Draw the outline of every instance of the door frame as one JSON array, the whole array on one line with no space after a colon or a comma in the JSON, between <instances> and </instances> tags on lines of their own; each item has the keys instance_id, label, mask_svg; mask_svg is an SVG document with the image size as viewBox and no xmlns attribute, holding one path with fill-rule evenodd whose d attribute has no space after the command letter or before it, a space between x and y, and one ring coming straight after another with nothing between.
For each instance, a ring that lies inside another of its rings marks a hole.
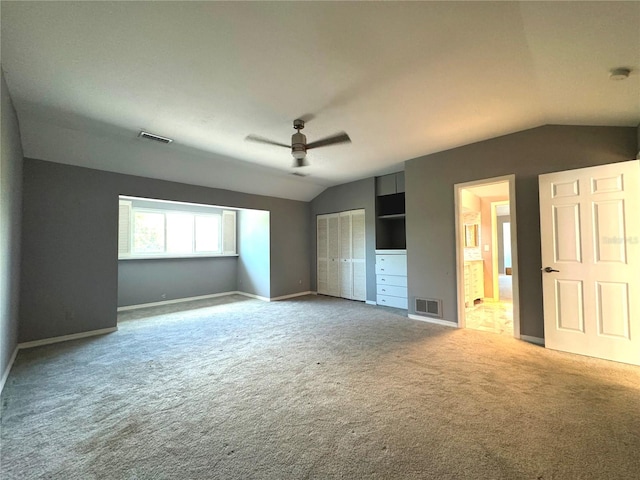
<instances>
[{"instance_id":1,"label":"door frame","mask_svg":"<svg viewBox=\"0 0 640 480\"><path fill-rule=\"evenodd\" d=\"M502 205L510 205L510 200L505 201L491 202L491 220L492 242L492 270L493 292L493 300L497 302L499 301L499 282L498 259L499 242L503 242L504 238L498 238L497 209L496 207Z\"/></svg>"},{"instance_id":2,"label":"door frame","mask_svg":"<svg viewBox=\"0 0 640 480\"><path fill-rule=\"evenodd\" d=\"M520 338L519 279L517 242L516 195L515 174L482 179L454 185L455 231L456 259L457 302L458 316L458 328L466 328L464 293L464 247L464 232L460 224L462 213L462 207L460 199L462 190L483 185L508 182L509 186L509 192L511 235L512 273L513 319L514 338Z\"/></svg>"}]
</instances>

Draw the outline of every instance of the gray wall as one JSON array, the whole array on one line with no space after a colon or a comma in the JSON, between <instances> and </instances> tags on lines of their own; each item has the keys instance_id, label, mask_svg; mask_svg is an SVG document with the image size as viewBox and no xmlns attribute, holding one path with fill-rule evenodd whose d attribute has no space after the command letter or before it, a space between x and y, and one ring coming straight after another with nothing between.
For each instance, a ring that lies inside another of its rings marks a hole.
<instances>
[{"instance_id":1,"label":"gray wall","mask_svg":"<svg viewBox=\"0 0 640 480\"><path fill-rule=\"evenodd\" d=\"M1 112L0 191L0 378L4 374L18 341L18 324L21 212L23 157L18 122L4 77L3 71L0 75Z\"/></svg>"},{"instance_id":2,"label":"gray wall","mask_svg":"<svg viewBox=\"0 0 640 480\"><path fill-rule=\"evenodd\" d=\"M311 290L317 290L317 274L316 219L317 215L357 209L365 209L366 249L367 300L376 302L375 251L375 177L365 179L329 188L312 200L311 205L310 223L311 265Z\"/></svg>"},{"instance_id":3,"label":"gray wall","mask_svg":"<svg viewBox=\"0 0 640 480\"><path fill-rule=\"evenodd\" d=\"M237 291L237 264L238 256L228 257L152 259L138 260L119 260L118 265L118 306L127 306L233 291Z\"/></svg>"},{"instance_id":4,"label":"gray wall","mask_svg":"<svg viewBox=\"0 0 640 480\"><path fill-rule=\"evenodd\" d=\"M237 245L239 255L237 269L238 290L265 297L270 297L270 244L269 239L270 223L269 212L253 210L243 210L238 212L238 232Z\"/></svg>"},{"instance_id":5,"label":"gray wall","mask_svg":"<svg viewBox=\"0 0 640 480\"><path fill-rule=\"evenodd\" d=\"M20 308L20 341L28 341L116 326L118 268L117 251L118 196L123 195L270 211L271 220L270 242L271 248L271 297L309 290L308 203L255 195L101 171L25 158L24 168L22 270ZM302 285L291 278L303 279Z\"/></svg>"},{"instance_id":6,"label":"gray wall","mask_svg":"<svg viewBox=\"0 0 640 480\"><path fill-rule=\"evenodd\" d=\"M438 153L405 162L409 301L410 313L414 313L413 300L416 296L443 299L444 320L457 321L454 207L454 184L510 174L516 174L516 199L521 327L521 334L538 337L544 337L543 325L538 188L538 174L629 160L635 157L638 148L636 127L611 127L544 126Z\"/></svg>"}]
</instances>

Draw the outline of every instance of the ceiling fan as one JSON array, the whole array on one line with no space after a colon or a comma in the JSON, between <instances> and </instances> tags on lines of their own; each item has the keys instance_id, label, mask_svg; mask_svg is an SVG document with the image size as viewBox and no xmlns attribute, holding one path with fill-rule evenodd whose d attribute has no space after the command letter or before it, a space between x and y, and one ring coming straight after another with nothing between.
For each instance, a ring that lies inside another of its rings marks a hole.
<instances>
[{"instance_id":1,"label":"ceiling fan","mask_svg":"<svg viewBox=\"0 0 640 480\"><path fill-rule=\"evenodd\" d=\"M346 132L342 132L307 144L306 136L299 131L305 127L305 121L301 119L296 119L293 123L293 127L296 131L291 138L291 145L287 145L279 142L274 141L255 135L248 135L244 140L279 146L287 148L291 148L291 152L294 159L293 167L301 167L309 165L306 156L307 150L320 147L343 143L348 143L352 141Z\"/></svg>"}]
</instances>

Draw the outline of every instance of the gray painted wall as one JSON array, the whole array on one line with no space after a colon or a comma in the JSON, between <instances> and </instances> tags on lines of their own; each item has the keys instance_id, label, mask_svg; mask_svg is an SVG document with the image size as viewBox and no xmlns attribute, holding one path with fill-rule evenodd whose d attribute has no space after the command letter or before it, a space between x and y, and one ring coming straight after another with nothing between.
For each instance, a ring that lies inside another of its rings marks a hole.
<instances>
[{"instance_id":1,"label":"gray painted wall","mask_svg":"<svg viewBox=\"0 0 640 480\"><path fill-rule=\"evenodd\" d=\"M317 274L316 219L317 215L357 209L365 209L366 249L367 300L376 302L375 251L375 177L365 179L329 188L312 200L311 205L310 219L311 269L311 287L313 291L317 290Z\"/></svg>"},{"instance_id":2,"label":"gray painted wall","mask_svg":"<svg viewBox=\"0 0 640 480\"><path fill-rule=\"evenodd\" d=\"M270 223L269 212L253 210L243 210L238 212L238 233L237 244L239 255L237 269L238 290L265 297L270 297L270 244L269 239Z\"/></svg>"},{"instance_id":3,"label":"gray painted wall","mask_svg":"<svg viewBox=\"0 0 640 480\"><path fill-rule=\"evenodd\" d=\"M20 341L28 341L116 326L118 268L117 253L118 197L122 195L263 210L269 211L271 219L270 243L271 247L271 297L309 290L308 203L120 174L32 159L24 159L22 271L20 307ZM303 284L292 282L292 278L303 278Z\"/></svg>"},{"instance_id":4,"label":"gray painted wall","mask_svg":"<svg viewBox=\"0 0 640 480\"><path fill-rule=\"evenodd\" d=\"M0 75L1 112L0 189L0 378L5 373L18 342L18 322L20 258L21 214L23 157L18 123L3 72Z\"/></svg>"},{"instance_id":5,"label":"gray painted wall","mask_svg":"<svg viewBox=\"0 0 640 480\"><path fill-rule=\"evenodd\" d=\"M457 321L456 298L456 273L454 215L454 184L510 174L516 174L516 196L521 328L521 334L538 337L544 337L540 253L538 183L538 174L629 160L635 157L637 150L637 133L634 127L601 127L545 126L410 160L405 162L409 299L410 313L414 313L413 300L416 296L443 299L444 320Z\"/></svg>"},{"instance_id":6,"label":"gray painted wall","mask_svg":"<svg viewBox=\"0 0 640 480\"><path fill-rule=\"evenodd\" d=\"M229 257L154 259L136 260L119 260L118 265L118 306L135 305L233 291L237 290L237 256Z\"/></svg>"}]
</instances>

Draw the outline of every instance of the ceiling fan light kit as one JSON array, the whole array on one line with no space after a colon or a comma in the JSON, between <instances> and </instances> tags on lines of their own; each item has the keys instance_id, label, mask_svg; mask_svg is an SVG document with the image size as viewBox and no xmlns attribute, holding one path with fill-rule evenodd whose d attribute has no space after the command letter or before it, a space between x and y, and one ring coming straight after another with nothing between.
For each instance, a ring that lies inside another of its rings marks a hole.
<instances>
[{"instance_id":1,"label":"ceiling fan light kit","mask_svg":"<svg viewBox=\"0 0 640 480\"><path fill-rule=\"evenodd\" d=\"M294 159L293 167L297 168L309 165L306 159L307 150L320 147L343 143L351 143L350 137L345 132L341 132L334 135L308 144L305 135L299 131L305 127L305 121L301 119L297 119L293 121L293 128L297 131L292 135L291 142L291 146L274 141L255 135L248 135L244 140L272 145L291 148L291 153Z\"/></svg>"}]
</instances>

